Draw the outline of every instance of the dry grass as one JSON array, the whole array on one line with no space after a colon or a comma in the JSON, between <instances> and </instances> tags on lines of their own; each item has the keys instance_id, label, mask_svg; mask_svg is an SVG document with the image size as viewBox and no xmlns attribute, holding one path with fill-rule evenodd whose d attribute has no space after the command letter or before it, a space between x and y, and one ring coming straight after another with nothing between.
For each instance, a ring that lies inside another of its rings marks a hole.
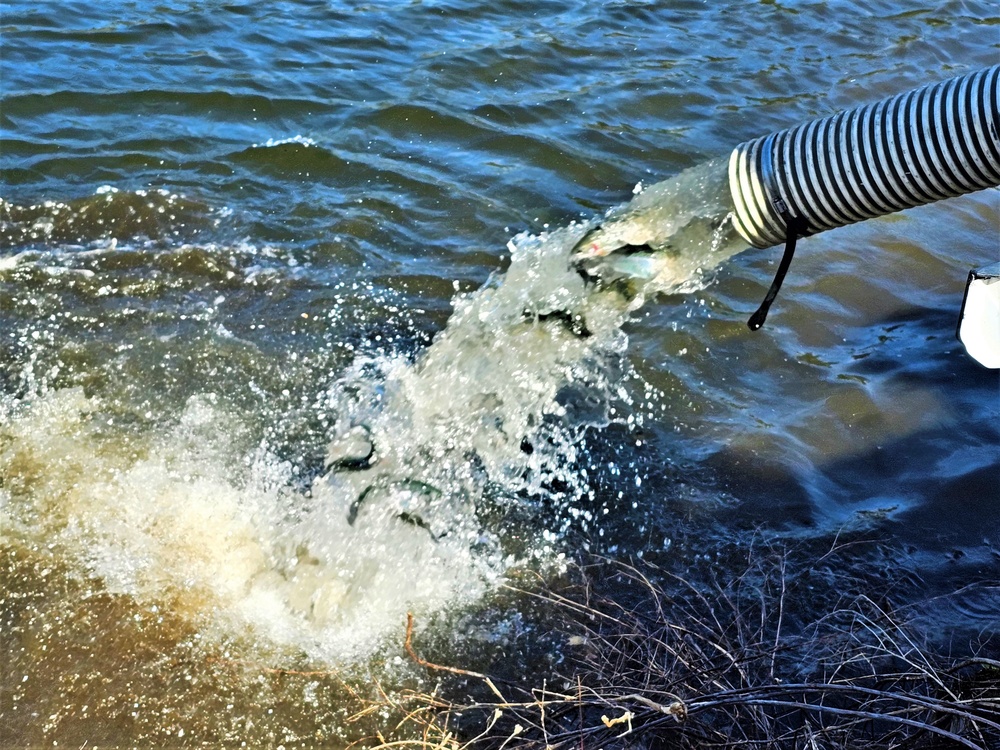
<instances>
[{"instance_id":1,"label":"dry grass","mask_svg":"<svg viewBox=\"0 0 1000 750\"><path fill-rule=\"evenodd\" d=\"M409 627L405 647L416 664L445 678L440 692L386 697L394 711L406 717L393 731L409 733L409 739L374 738L378 747L440 748L645 749L760 748L818 750L825 748L970 748L981 750L1000 747L1000 662L982 657L957 660L938 655L920 640L906 613L865 593L858 581L846 579L817 594L814 577L790 570L813 570L848 552L837 547L807 566L772 548L753 552L742 575L723 583L710 574L696 581L647 566L600 561L582 571L582 587L568 594L549 590L519 592L553 606L568 651L562 669L529 690L480 673L434 664L417 655ZM815 607L802 603L803 596L816 596ZM472 695L461 700L447 698L446 693Z\"/></svg>"}]
</instances>

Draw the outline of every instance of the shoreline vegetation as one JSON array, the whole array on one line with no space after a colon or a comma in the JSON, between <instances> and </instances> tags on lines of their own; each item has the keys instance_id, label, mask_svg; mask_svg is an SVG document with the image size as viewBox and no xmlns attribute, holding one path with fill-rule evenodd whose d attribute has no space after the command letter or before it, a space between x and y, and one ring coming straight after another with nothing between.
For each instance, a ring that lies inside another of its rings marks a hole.
<instances>
[{"instance_id":1,"label":"shoreline vegetation","mask_svg":"<svg viewBox=\"0 0 1000 750\"><path fill-rule=\"evenodd\" d=\"M532 686L497 675L513 671L501 663L482 672L427 661L413 638L413 617L409 618L404 647L411 660L425 672L433 691L378 692L354 718L389 712L400 721L351 747L459 750L522 748L553 750L574 748L690 750L708 748L839 748L986 749L1000 746L1000 667L991 633L969 638L959 654L931 641L918 619L943 598L897 608L892 603L892 582L883 578L881 588L871 573L864 580L849 572L853 543L834 544L824 555L804 559L801 552L764 545L749 549L743 573L727 581L699 571L682 577L651 564L598 559L578 568L570 590L541 586L537 590L511 589L511 593L537 600L556 616L551 626L564 645L561 663Z\"/></svg>"}]
</instances>

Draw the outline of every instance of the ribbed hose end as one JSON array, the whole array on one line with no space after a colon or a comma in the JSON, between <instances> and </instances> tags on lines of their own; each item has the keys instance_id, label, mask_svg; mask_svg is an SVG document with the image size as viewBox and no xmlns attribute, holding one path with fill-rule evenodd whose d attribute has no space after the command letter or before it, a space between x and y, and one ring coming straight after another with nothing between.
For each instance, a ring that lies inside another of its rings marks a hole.
<instances>
[{"instance_id":1,"label":"ribbed hose end","mask_svg":"<svg viewBox=\"0 0 1000 750\"><path fill-rule=\"evenodd\" d=\"M751 247L764 248L783 243L787 233L786 222L778 212L772 192L767 189L761 162L771 162L769 152L762 156L762 150L772 135L742 144L732 151L729 161L729 181L734 209L733 218L734 226L742 237Z\"/></svg>"},{"instance_id":2,"label":"ribbed hose end","mask_svg":"<svg viewBox=\"0 0 1000 750\"><path fill-rule=\"evenodd\" d=\"M729 163L729 178L736 230L750 246L764 248L786 241L788 219L800 219L807 235L946 198L1000 185L1000 66L994 66L743 143L732 152Z\"/></svg>"}]
</instances>

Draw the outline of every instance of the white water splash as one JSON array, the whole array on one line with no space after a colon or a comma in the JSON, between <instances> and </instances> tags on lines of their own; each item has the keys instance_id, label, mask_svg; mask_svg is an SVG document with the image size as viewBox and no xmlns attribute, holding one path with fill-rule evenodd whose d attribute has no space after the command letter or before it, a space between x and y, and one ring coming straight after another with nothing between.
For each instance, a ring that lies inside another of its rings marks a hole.
<instances>
[{"instance_id":1,"label":"white water splash","mask_svg":"<svg viewBox=\"0 0 1000 750\"><path fill-rule=\"evenodd\" d=\"M527 502L541 495L575 515L589 490L586 474L575 470L583 432L608 424L615 405L629 398L620 381L627 339L621 327L649 289L676 288L697 277L719 247L718 220L715 229L686 243L683 250L649 258L659 269L651 281L633 281L629 294L597 289L572 267L570 255L591 226L575 225L538 236L519 235L510 245L511 266L475 292L457 297L449 324L417 359L359 355L320 399L317 408L336 416L333 439L360 447L360 455L341 455L329 474L316 480L310 493L297 492L291 467L277 460L264 446L248 461L233 447L242 424L209 394L192 399L174 426L144 435L118 430L102 416L102 403L75 390L36 394L5 403L0 440L4 537L53 551L114 591L182 613L207 634L256 637L330 663L356 662L375 654L387 638L397 638L408 611L422 616L475 603L516 567L559 565L558 535L545 528L519 528L516 553L502 531L483 520L498 504ZM684 214L677 224L705 229L705 208L699 205ZM654 185L638 195L637 202L678 192Z\"/></svg>"},{"instance_id":2,"label":"white water splash","mask_svg":"<svg viewBox=\"0 0 1000 750\"><path fill-rule=\"evenodd\" d=\"M733 228L726 159L715 159L688 169L671 178L647 187L636 185L633 200L609 210L599 228L589 234L577 250L577 261L589 268L592 273L605 279L624 277L643 287L646 294L658 292L689 293L705 287L711 277L711 272L726 260L746 248L746 244Z\"/></svg>"},{"instance_id":3,"label":"white water splash","mask_svg":"<svg viewBox=\"0 0 1000 750\"><path fill-rule=\"evenodd\" d=\"M40 393L6 403L0 433L0 475L4 476L3 536L74 561L84 575L99 578L107 589L186 615L206 634L247 635L335 664L366 659L389 637L397 639L408 610L422 616L477 601L515 567L559 565L559 554L542 528L516 555L479 518L489 488L492 498L539 493L547 481L559 475L577 498L587 491L586 481L569 473L584 428L607 421L607 410L595 409L584 419L569 416L558 394L576 384L610 401L618 385L605 361L622 353L627 342L620 329L628 304L615 294L595 295L567 265L568 254L582 227L545 236L517 238L509 271L474 293L458 297L450 324L416 362L386 357L359 358L324 395L324 408L339 414L338 433L365 423L375 445L377 460L369 470L335 472L317 481L309 495L295 490L291 469L262 448L248 463L233 446L242 424L209 393L192 399L174 426L144 434L118 430L104 415L101 400L76 389Z\"/></svg>"}]
</instances>

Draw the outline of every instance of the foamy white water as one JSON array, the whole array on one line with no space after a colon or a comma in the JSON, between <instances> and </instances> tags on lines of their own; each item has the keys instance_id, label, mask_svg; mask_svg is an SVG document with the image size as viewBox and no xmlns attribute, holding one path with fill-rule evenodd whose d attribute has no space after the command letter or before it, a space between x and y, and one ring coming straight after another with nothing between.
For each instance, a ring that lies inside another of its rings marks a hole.
<instances>
[{"instance_id":1,"label":"foamy white water","mask_svg":"<svg viewBox=\"0 0 1000 750\"><path fill-rule=\"evenodd\" d=\"M4 532L48 546L108 589L183 614L206 633L222 638L248 636L334 664L367 659L388 636L396 637L408 611L422 616L476 602L516 567L559 565L558 537L549 529L522 530L532 541L512 553L501 533L481 520L492 504L545 495L558 480L558 502L574 514L589 490L585 474L574 471L583 432L609 423L614 405L630 398L620 382L627 338L620 327L648 293L703 282L705 272L723 259L725 212L713 195L680 198L688 189L705 188L705 171L693 170L670 182L648 188L630 204L611 213L597 237L626 234L624 241L649 244L660 252L598 259L603 288L621 275L628 277L628 293L597 287L574 269L569 254L592 226L582 223L539 236L521 235L510 243L511 266L475 292L456 296L449 324L417 359L362 352L317 400L317 407L334 416L333 444L361 445L361 454L339 461L304 494L291 470L263 446L252 456L240 455L231 437L242 429L239 417L219 407L213 393L193 397L174 425L148 433L123 431L104 415L102 403L77 389L49 392L36 384L28 397L5 404L4 445L0 468L9 479L3 496ZM587 410L566 409L575 400L589 403ZM654 272L631 275L638 261Z\"/></svg>"},{"instance_id":2,"label":"foamy white water","mask_svg":"<svg viewBox=\"0 0 1000 750\"><path fill-rule=\"evenodd\" d=\"M558 396L566 388L584 388L599 402L620 399L614 364L627 344L621 329L629 304L615 293L596 294L568 265L568 253L584 226L539 237L520 237L513 244L510 270L474 293L457 297L449 325L414 363L402 357L360 356L321 397L323 408L337 415L336 434L364 424L376 451L370 469L334 471L314 482L311 493L298 491L290 468L261 447L253 456L240 455L233 438L242 428L238 415L227 412L210 393L191 399L175 424L148 432L120 428L101 403L78 389L48 391L42 386L24 398L5 402L0 470L6 478L3 494L3 535L46 548L110 590L184 615L206 633L222 638L249 636L335 664L367 658L390 635L395 638L408 612L424 615L477 601L514 567L559 565L559 549L539 529L538 542L513 555L478 516L488 484L493 498L539 493L556 476L564 481L566 503L586 494L586 480L569 472L583 430L608 420L607 410L590 413L586 420L568 416Z\"/></svg>"}]
</instances>

